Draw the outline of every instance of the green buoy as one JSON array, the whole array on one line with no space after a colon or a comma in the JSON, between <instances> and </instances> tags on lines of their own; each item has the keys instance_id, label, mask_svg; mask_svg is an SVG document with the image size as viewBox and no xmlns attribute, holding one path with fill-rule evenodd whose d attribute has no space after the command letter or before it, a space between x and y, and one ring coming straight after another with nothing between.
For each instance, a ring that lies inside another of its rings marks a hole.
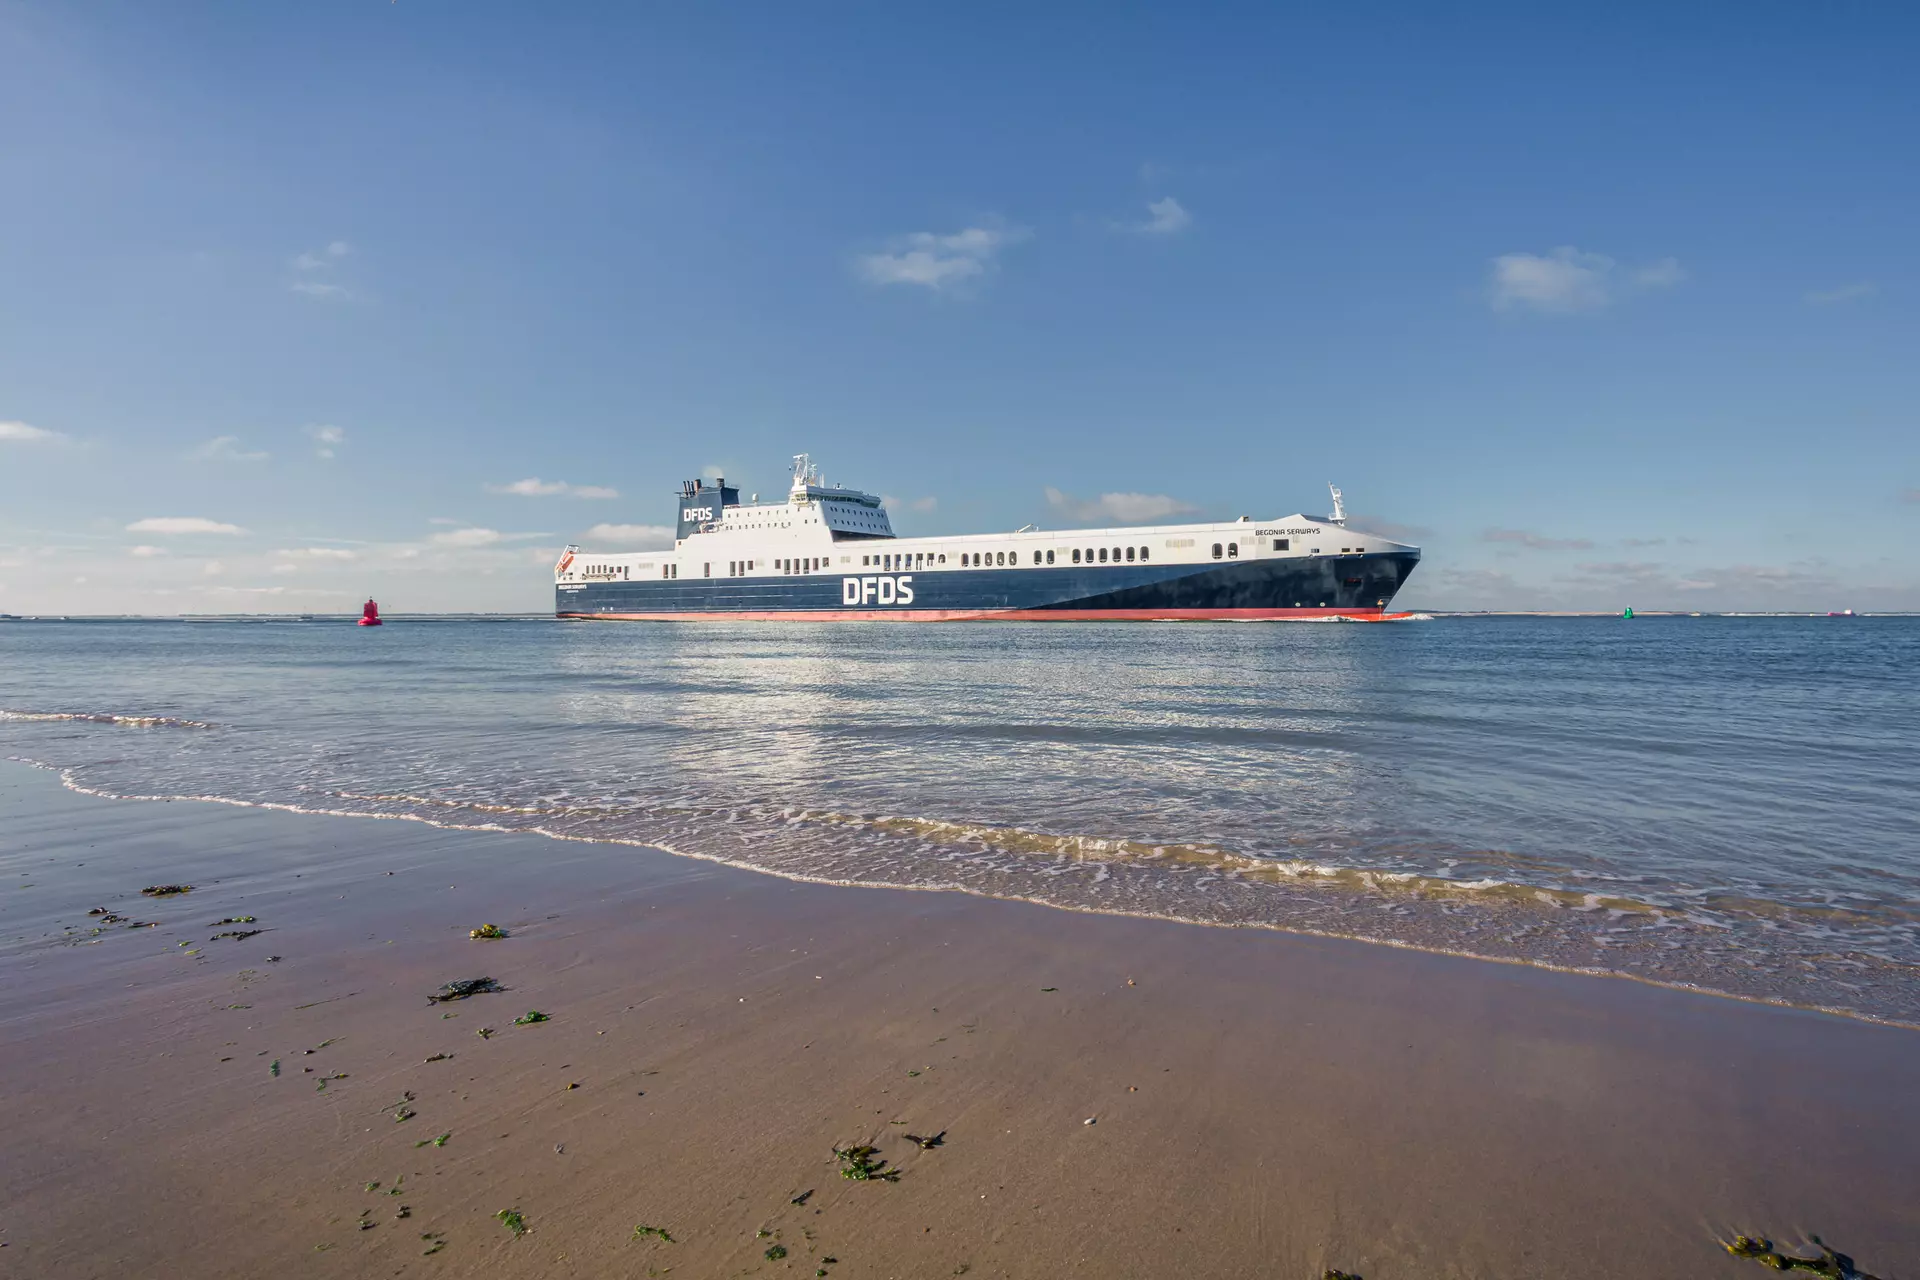
<instances>
[{"instance_id":1,"label":"green buoy","mask_svg":"<svg viewBox=\"0 0 1920 1280\"><path fill-rule=\"evenodd\" d=\"M1624 609L1622 617L1626 620L1631 620L1635 616L1631 606Z\"/></svg>"}]
</instances>

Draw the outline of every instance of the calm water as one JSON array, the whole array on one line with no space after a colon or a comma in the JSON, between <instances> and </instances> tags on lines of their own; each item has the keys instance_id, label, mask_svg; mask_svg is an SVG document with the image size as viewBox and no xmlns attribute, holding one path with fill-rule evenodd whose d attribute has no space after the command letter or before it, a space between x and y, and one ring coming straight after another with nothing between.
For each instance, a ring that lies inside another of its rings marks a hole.
<instances>
[{"instance_id":1,"label":"calm water","mask_svg":"<svg viewBox=\"0 0 1920 1280\"><path fill-rule=\"evenodd\" d=\"M1920 1010L1920 620L1445 619L1404 625L1086 625L822 626L399 622L374 632L336 623L215 624L151 623L0 624L0 754L60 767L78 787L119 795L204 796L649 844L810 879L936 887L1225 924L1280 926L1615 972L1916 1022Z\"/></svg>"}]
</instances>

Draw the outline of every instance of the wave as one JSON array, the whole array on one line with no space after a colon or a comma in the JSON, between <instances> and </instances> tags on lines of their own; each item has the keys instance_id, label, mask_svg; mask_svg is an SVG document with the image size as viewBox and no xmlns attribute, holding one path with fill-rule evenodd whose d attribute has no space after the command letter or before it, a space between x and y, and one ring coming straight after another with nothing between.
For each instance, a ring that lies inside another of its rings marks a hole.
<instances>
[{"instance_id":1,"label":"wave","mask_svg":"<svg viewBox=\"0 0 1920 1280\"><path fill-rule=\"evenodd\" d=\"M214 725L208 722L168 716L73 712L55 712L0 709L0 721L59 721L95 723L144 728L155 727L197 729L214 729Z\"/></svg>"},{"instance_id":2,"label":"wave","mask_svg":"<svg viewBox=\"0 0 1920 1280\"><path fill-rule=\"evenodd\" d=\"M1920 963L1848 935L1872 913L1830 911L1825 922L1798 919L1807 909L1762 899L1706 894L1684 905L1494 877L1464 878L1302 859L1260 858L1205 844L1163 844L937 819L799 809L748 813L737 807L495 803L410 793L311 788L303 799L251 799L222 794L136 793L82 779L83 768L12 757L56 772L70 790L113 800L189 800L302 814L414 821L441 829L539 835L550 839L646 848L807 884L960 892L1075 911L1223 927L1258 928L1597 976L1920 1029L1914 990Z\"/></svg>"}]
</instances>

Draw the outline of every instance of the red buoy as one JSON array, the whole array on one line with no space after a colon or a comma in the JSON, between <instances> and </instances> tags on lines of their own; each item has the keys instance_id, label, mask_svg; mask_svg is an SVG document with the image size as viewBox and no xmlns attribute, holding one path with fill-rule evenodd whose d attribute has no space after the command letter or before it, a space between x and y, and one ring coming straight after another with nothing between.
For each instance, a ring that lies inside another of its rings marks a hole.
<instances>
[{"instance_id":1,"label":"red buoy","mask_svg":"<svg viewBox=\"0 0 1920 1280\"><path fill-rule=\"evenodd\" d=\"M359 626L379 626L384 624L379 616L377 603L370 597L364 606L362 616L358 621Z\"/></svg>"}]
</instances>

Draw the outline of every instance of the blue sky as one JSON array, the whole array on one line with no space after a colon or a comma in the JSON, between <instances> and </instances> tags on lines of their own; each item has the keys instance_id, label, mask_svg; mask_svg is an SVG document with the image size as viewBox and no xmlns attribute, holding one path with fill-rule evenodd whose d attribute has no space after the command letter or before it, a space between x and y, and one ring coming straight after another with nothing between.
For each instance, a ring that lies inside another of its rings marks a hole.
<instances>
[{"instance_id":1,"label":"blue sky","mask_svg":"<svg viewBox=\"0 0 1920 1280\"><path fill-rule=\"evenodd\" d=\"M1897 5L1768 3L1592 6L999 6L961 12L898 6L555 6L414 0L330 5L0 4L0 611L343 610L371 591L392 609L548 609L552 553L567 540L638 543L669 518L674 483L709 468L773 494L790 453L809 449L834 478L890 495L907 534L1323 510L1328 479L1366 521L1427 550L1401 602L1426 607L1920 608L1920 326L1916 326L1920 11Z\"/></svg>"}]
</instances>

